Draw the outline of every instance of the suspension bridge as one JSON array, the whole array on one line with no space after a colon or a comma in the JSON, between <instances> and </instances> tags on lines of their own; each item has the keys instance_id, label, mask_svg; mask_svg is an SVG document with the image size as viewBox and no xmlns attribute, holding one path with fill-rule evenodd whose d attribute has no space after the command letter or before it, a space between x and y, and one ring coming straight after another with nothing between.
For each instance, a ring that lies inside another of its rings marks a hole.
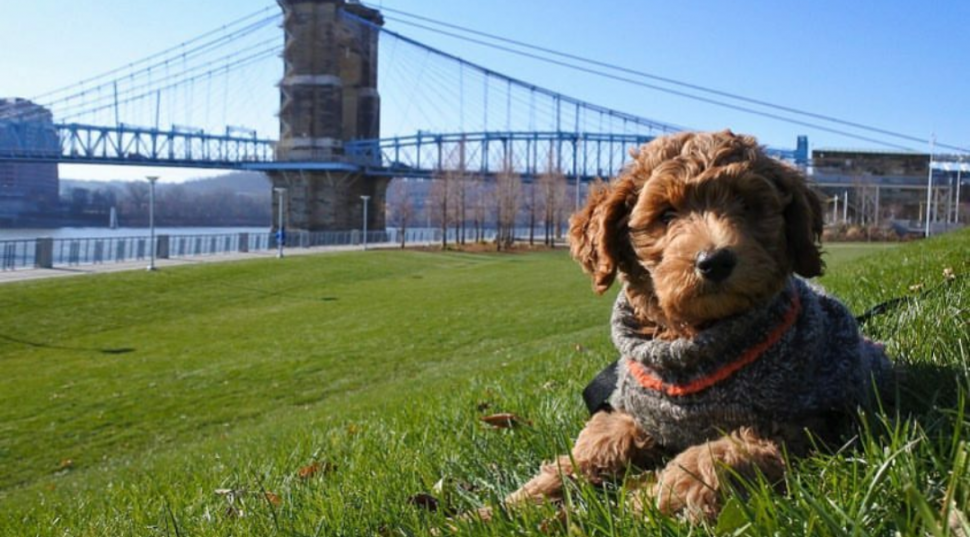
<instances>
[{"instance_id":1,"label":"suspension bridge","mask_svg":"<svg viewBox=\"0 0 970 537\"><path fill-rule=\"evenodd\" d=\"M628 150L659 135L687 128L592 103L494 70L425 44L385 27L383 15L376 9L347 0L278 0L279 7L268 7L157 54L42 95L0 106L0 162L40 162L255 170L267 173L280 192L285 192L288 223L295 229L351 229L361 221L359 196L369 196L379 208L391 178L431 178L451 169L488 179L511 171L527 182L554 170L576 183L614 175L628 160ZM799 137L796 149L768 148L774 156L803 165L808 161L807 139ZM383 211L371 211L369 226L383 228Z\"/></svg>"}]
</instances>

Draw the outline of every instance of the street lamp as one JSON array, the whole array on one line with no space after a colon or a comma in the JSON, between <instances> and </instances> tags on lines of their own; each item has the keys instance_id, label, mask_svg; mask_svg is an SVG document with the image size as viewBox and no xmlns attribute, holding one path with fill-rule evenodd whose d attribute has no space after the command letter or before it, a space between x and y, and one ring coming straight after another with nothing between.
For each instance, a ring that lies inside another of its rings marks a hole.
<instances>
[{"instance_id":1,"label":"street lamp","mask_svg":"<svg viewBox=\"0 0 970 537\"><path fill-rule=\"evenodd\" d=\"M278 258L284 258L285 231L284 226L285 198L284 196L287 190L288 189L281 187L274 187L274 191L278 194L279 200L279 209L277 234L278 252Z\"/></svg>"},{"instance_id":2,"label":"street lamp","mask_svg":"<svg viewBox=\"0 0 970 537\"><path fill-rule=\"evenodd\" d=\"M368 230L367 226L368 222L368 202L371 196L364 195L360 196L363 203L363 249L367 251L367 234Z\"/></svg>"},{"instance_id":3,"label":"street lamp","mask_svg":"<svg viewBox=\"0 0 970 537\"><path fill-rule=\"evenodd\" d=\"M146 176L150 186L149 215L150 239L149 245L150 247L150 263L146 270L151 271L156 270L155 263L156 252L157 246L155 242L154 214L155 194L155 184L159 178L158 176Z\"/></svg>"},{"instance_id":4,"label":"street lamp","mask_svg":"<svg viewBox=\"0 0 970 537\"><path fill-rule=\"evenodd\" d=\"M925 237L929 238L932 232L931 225L932 200L933 178L933 155L935 147L935 135L930 138L930 148L927 183L926 219L925 226Z\"/></svg>"}]
</instances>

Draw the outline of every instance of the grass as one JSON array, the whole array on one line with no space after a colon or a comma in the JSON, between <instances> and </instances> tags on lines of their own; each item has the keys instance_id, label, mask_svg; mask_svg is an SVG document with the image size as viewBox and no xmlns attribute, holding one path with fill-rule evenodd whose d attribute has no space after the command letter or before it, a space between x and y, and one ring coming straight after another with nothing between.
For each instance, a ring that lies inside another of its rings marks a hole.
<instances>
[{"instance_id":1,"label":"grass","mask_svg":"<svg viewBox=\"0 0 970 537\"><path fill-rule=\"evenodd\" d=\"M515 255L403 252L370 252L246 262L4 285L0 294L0 535L423 535L445 526L448 514L495 501L532 475L540 461L565 451L586 417L578 394L587 380L614 357L606 326L612 299L591 294L588 282L563 252ZM962 410L968 383L968 285L965 276L942 287L944 267L967 274L970 232L882 250L832 245L824 284L857 312L896 295L915 297L866 326L910 370L900 398L901 413L873 417L860 439L842 452L794 462L786 497L757 482L710 527L695 528L655 513L635 517L626 511L618 490L575 486L567 520L560 520L544 505L486 524L462 523L459 532L480 535L563 533L582 535L677 534L720 531L759 534L942 534L950 498L965 506L970 489L967 461L968 421ZM511 411L531 424L496 431L480 421L481 415ZM437 499L436 511L421 495Z\"/></svg>"}]
</instances>

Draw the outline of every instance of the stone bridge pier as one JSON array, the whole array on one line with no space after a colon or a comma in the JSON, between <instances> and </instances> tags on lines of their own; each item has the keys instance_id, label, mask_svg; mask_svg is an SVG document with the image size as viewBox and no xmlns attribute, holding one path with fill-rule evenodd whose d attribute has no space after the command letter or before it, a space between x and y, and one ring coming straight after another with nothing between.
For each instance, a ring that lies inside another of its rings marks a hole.
<instances>
[{"instance_id":1,"label":"stone bridge pier","mask_svg":"<svg viewBox=\"0 0 970 537\"><path fill-rule=\"evenodd\" d=\"M363 224L363 201L361 196L369 196L367 214L368 218L367 229L376 231L385 229L385 203L387 187L390 177L372 177L357 173L298 170L270 172L274 188L285 188L285 224L287 230L302 231L342 230L361 229ZM274 230L279 220L279 196L274 192L273 198Z\"/></svg>"},{"instance_id":2,"label":"stone bridge pier","mask_svg":"<svg viewBox=\"0 0 970 537\"><path fill-rule=\"evenodd\" d=\"M385 197L388 178L367 176L345 155L343 145L348 140L380 138L380 98L377 87L378 40L379 30L359 21L357 16L377 25L383 25L383 19L378 11L348 0L277 0L282 9L285 40L283 56L285 69L280 85L280 137L276 152L277 163L269 173L274 188L285 188L285 224L288 229L310 231L361 229L363 222L363 196L368 196L368 229L384 230ZM273 193L274 227L279 220L279 196Z\"/></svg>"}]
</instances>

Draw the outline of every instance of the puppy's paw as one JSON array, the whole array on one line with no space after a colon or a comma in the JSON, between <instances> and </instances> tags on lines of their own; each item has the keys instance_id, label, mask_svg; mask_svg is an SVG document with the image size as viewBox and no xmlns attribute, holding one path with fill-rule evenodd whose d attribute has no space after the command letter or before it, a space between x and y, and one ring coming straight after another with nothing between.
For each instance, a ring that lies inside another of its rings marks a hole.
<instances>
[{"instance_id":1,"label":"puppy's paw","mask_svg":"<svg viewBox=\"0 0 970 537\"><path fill-rule=\"evenodd\" d=\"M718 462L710 449L705 449L707 445L691 447L673 459L658 476L656 485L652 488L652 497L660 511L666 514L683 514L692 521L715 518L720 508L720 485L716 467Z\"/></svg>"},{"instance_id":2,"label":"puppy's paw","mask_svg":"<svg viewBox=\"0 0 970 537\"><path fill-rule=\"evenodd\" d=\"M530 503L540 503L546 501L559 501L562 497L564 482L564 478L573 477L573 465L569 456L560 456L557 460L543 465L538 474L520 488L504 499L504 504L509 507Z\"/></svg>"},{"instance_id":3,"label":"puppy's paw","mask_svg":"<svg viewBox=\"0 0 970 537\"><path fill-rule=\"evenodd\" d=\"M599 412L590 419L579 436L573 449L573 457L578 467L579 473L589 481L598 485L605 478L622 474L630 463L637 465L655 465L657 459L652 438L642 430L631 415L623 412Z\"/></svg>"},{"instance_id":4,"label":"puppy's paw","mask_svg":"<svg viewBox=\"0 0 970 537\"><path fill-rule=\"evenodd\" d=\"M735 477L754 481L760 474L771 483L782 484L785 471L785 464L779 448L774 442L760 437L748 428L743 428L717 440L688 448L668 463L658 477L657 485L653 489L653 497L660 511L669 514L681 513L691 520L714 519L721 508L723 488Z\"/></svg>"}]
</instances>

